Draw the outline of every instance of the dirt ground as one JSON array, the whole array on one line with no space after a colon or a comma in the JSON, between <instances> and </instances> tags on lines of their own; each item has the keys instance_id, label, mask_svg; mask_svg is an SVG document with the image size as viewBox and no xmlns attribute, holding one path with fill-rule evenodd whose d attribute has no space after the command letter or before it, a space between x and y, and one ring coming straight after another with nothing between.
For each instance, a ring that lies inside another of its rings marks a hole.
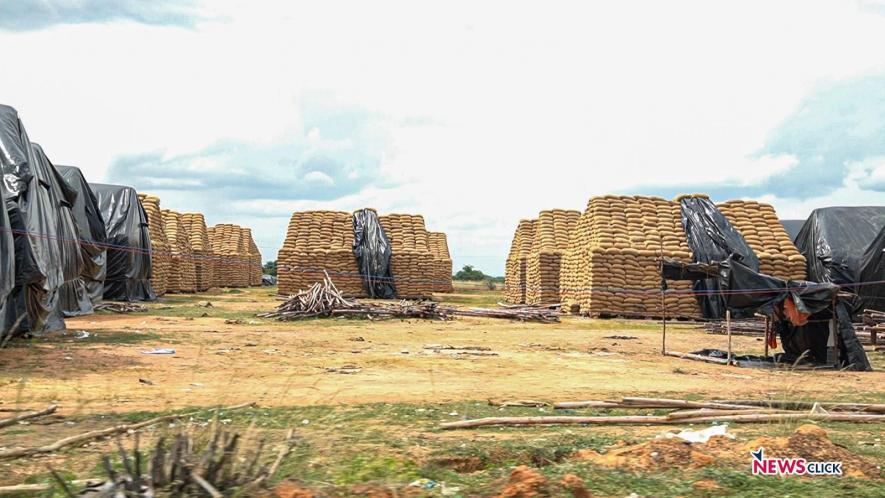
<instances>
[{"instance_id":1,"label":"dirt ground","mask_svg":"<svg viewBox=\"0 0 885 498\"><path fill-rule=\"evenodd\" d=\"M320 405L378 402L441 402L461 400L530 398L560 401L643 395L723 397L808 397L831 398L848 394L857 401L885 391L885 373L797 372L728 367L661 356L661 324L651 321L597 320L566 316L561 323L552 325L477 318L459 318L450 322L324 320L282 323L254 317L254 313L272 309L278 302L267 287L232 292L170 297L149 305L150 312L79 317L68 320L68 331L0 350L0 408L35 408L58 402L63 414L116 413L257 401L262 406ZM686 352L706 347L725 348L725 337L706 334L693 325L678 323L669 325L667 349ZM760 354L764 344L753 337L734 337L735 352ZM495 355L474 356L427 348L436 345L488 348ZM489 301L489 296L469 292L440 297L468 305L472 299ZM148 355L143 352L156 348L174 348L174 355Z\"/></svg>"}]
</instances>

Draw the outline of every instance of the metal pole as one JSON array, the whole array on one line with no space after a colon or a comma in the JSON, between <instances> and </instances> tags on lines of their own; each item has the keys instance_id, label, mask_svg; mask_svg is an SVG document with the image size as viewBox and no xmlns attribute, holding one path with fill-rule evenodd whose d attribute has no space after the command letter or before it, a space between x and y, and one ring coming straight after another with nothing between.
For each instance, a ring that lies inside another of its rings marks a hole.
<instances>
[{"instance_id":1,"label":"metal pole","mask_svg":"<svg viewBox=\"0 0 885 498\"><path fill-rule=\"evenodd\" d=\"M726 326L728 341L727 364L732 365L732 343L731 318L731 314L730 310L726 310Z\"/></svg>"}]
</instances>

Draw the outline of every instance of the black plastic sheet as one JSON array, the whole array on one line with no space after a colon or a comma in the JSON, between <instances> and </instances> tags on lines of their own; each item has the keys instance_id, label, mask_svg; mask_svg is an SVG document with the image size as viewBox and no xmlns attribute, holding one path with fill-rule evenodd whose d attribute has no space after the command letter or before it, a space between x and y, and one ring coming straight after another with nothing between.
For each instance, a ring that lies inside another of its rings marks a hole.
<instances>
[{"instance_id":1,"label":"black plastic sheet","mask_svg":"<svg viewBox=\"0 0 885 498\"><path fill-rule=\"evenodd\" d=\"M26 190L31 177L31 152L29 140L15 108L0 104L0 169L2 169L2 178L7 200L13 200Z\"/></svg>"},{"instance_id":2,"label":"black plastic sheet","mask_svg":"<svg viewBox=\"0 0 885 498\"><path fill-rule=\"evenodd\" d=\"M686 235L688 245L692 252L696 263L717 263L729 260L737 261L755 271L759 270L759 262L757 257L741 235L709 199L698 197L685 197L680 202L682 222ZM706 318L724 318L725 308L721 297L718 279L695 280L694 288L702 314Z\"/></svg>"},{"instance_id":3,"label":"black plastic sheet","mask_svg":"<svg viewBox=\"0 0 885 498\"><path fill-rule=\"evenodd\" d=\"M65 284L62 291L62 309L67 317L90 312L92 304L96 304L102 299L105 274L106 245L107 239L105 227L98 206L98 200L79 168L68 166L55 166L66 183L76 193L71 210L79 231L79 246L82 262L82 269L77 283ZM81 303L80 288L85 289L90 303Z\"/></svg>"},{"instance_id":4,"label":"black plastic sheet","mask_svg":"<svg viewBox=\"0 0 885 498\"><path fill-rule=\"evenodd\" d=\"M155 301L156 296L150 284L151 268L151 247L147 217L135 190L131 187L91 183L90 185L98 201L99 210L104 221L107 237L106 276L105 275L104 300L131 301Z\"/></svg>"},{"instance_id":5,"label":"black plastic sheet","mask_svg":"<svg viewBox=\"0 0 885 498\"><path fill-rule=\"evenodd\" d=\"M862 258L859 279L861 284L856 287L857 292L861 299L863 308L885 311L885 227L867 248Z\"/></svg>"},{"instance_id":6,"label":"black plastic sheet","mask_svg":"<svg viewBox=\"0 0 885 498\"><path fill-rule=\"evenodd\" d=\"M371 209L362 209L353 212L353 228L354 232L353 253L357 259L359 270L363 280L364 287L368 295L373 298L390 299L396 297L396 292L390 265L390 259L392 253L390 243L383 228L379 223L377 213Z\"/></svg>"},{"instance_id":7,"label":"black plastic sheet","mask_svg":"<svg viewBox=\"0 0 885 498\"><path fill-rule=\"evenodd\" d=\"M829 323L833 316L833 310L827 309L812 315L806 325L796 327L785 320L773 324L781 339L781 344L785 352L785 360L791 362L804 357L810 357L815 363L829 363L828 353ZM871 371L872 367L852 325L850 301L839 299L836 304L835 310L837 347L840 354L839 367L857 371Z\"/></svg>"},{"instance_id":8,"label":"black plastic sheet","mask_svg":"<svg viewBox=\"0 0 885 498\"><path fill-rule=\"evenodd\" d=\"M0 318L6 317L6 312L7 300L15 285L15 262L14 243L11 225L5 207L5 188L0 188ZM0 328L0 344L4 343L6 328ZM4 324L0 322L0 327Z\"/></svg>"},{"instance_id":9,"label":"black plastic sheet","mask_svg":"<svg viewBox=\"0 0 885 498\"><path fill-rule=\"evenodd\" d=\"M791 241L795 241L803 226L806 220L797 220L792 219L788 220L779 220L788 235Z\"/></svg>"}]
</instances>

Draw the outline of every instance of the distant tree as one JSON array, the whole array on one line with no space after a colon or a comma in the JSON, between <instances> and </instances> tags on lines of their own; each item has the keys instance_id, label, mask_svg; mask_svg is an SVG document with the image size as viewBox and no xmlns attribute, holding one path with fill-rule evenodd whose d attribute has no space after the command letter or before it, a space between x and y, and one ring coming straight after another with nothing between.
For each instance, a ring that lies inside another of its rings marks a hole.
<instances>
[{"instance_id":1,"label":"distant tree","mask_svg":"<svg viewBox=\"0 0 885 498\"><path fill-rule=\"evenodd\" d=\"M263 266L263 273L268 275L277 276L277 260L267 261Z\"/></svg>"},{"instance_id":2,"label":"distant tree","mask_svg":"<svg viewBox=\"0 0 885 498\"><path fill-rule=\"evenodd\" d=\"M492 278L483 273L483 272L475 268L471 265L465 265L462 269L455 274L453 278L456 280L469 281L480 281Z\"/></svg>"}]
</instances>

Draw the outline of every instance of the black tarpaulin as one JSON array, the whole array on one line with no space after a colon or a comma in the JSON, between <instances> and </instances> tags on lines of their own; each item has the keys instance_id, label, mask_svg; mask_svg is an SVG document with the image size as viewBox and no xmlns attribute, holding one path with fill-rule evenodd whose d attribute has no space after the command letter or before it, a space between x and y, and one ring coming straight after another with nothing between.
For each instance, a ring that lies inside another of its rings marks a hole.
<instances>
[{"instance_id":1,"label":"black tarpaulin","mask_svg":"<svg viewBox=\"0 0 885 498\"><path fill-rule=\"evenodd\" d=\"M805 223L806 220L794 220L779 220L788 235L790 240L794 241L800 232L802 227Z\"/></svg>"},{"instance_id":2,"label":"black tarpaulin","mask_svg":"<svg viewBox=\"0 0 885 498\"><path fill-rule=\"evenodd\" d=\"M105 274L106 243L107 239L104 223L99 210L97 198L79 168L68 166L55 166L66 183L76 194L71 211L79 231L79 248L83 265L77 284L65 284L62 291L61 306L67 317L90 312L92 304L96 304L102 299ZM85 289L89 303L83 303L80 294L80 289Z\"/></svg>"},{"instance_id":3,"label":"black tarpaulin","mask_svg":"<svg viewBox=\"0 0 885 498\"><path fill-rule=\"evenodd\" d=\"M377 212L371 209L362 209L353 212L353 227L354 233L353 252L357 260L364 287L369 296L375 298L390 299L396 297L396 292L390 266L391 246L384 230L378 220Z\"/></svg>"},{"instance_id":4,"label":"black tarpaulin","mask_svg":"<svg viewBox=\"0 0 885 498\"><path fill-rule=\"evenodd\" d=\"M861 260L860 275L859 280L860 284L856 288L858 294L861 298L863 308L885 311L885 228L883 228L867 248Z\"/></svg>"},{"instance_id":5,"label":"black tarpaulin","mask_svg":"<svg viewBox=\"0 0 885 498\"><path fill-rule=\"evenodd\" d=\"M728 309L732 311L732 318L752 318L756 312L773 317L777 316L776 308L788 298L792 299L797 309L803 313L814 314L829 309L833 302L833 298L839 293L839 288L836 284L786 280L759 273L738 262L730 261L720 264L720 281L724 302Z\"/></svg>"},{"instance_id":6,"label":"black tarpaulin","mask_svg":"<svg viewBox=\"0 0 885 498\"><path fill-rule=\"evenodd\" d=\"M89 183L96 196L100 212L105 224L107 239L106 271L104 290L104 299L122 301L148 301L157 299L150 284L151 268L151 247L147 217L134 189L130 187L104 184Z\"/></svg>"},{"instance_id":7,"label":"black tarpaulin","mask_svg":"<svg viewBox=\"0 0 885 498\"><path fill-rule=\"evenodd\" d=\"M0 318L6 317L6 312L7 300L11 293L15 284L15 260L13 234L5 206L6 188L0 188ZM1 326L5 325L0 320L0 347L5 342L6 330Z\"/></svg>"},{"instance_id":8,"label":"black tarpaulin","mask_svg":"<svg viewBox=\"0 0 885 498\"><path fill-rule=\"evenodd\" d=\"M717 263L731 259L739 262L755 271L759 270L759 262L757 257L741 235L709 199L700 197L684 197L680 202L682 223L685 231L688 245L692 252L696 263ZM719 283L717 279L695 280L694 289L702 314L706 318L722 318L726 315L719 289Z\"/></svg>"},{"instance_id":9,"label":"black tarpaulin","mask_svg":"<svg viewBox=\"0 0 885 498\"><path fill-rule=\"evenodd\" d=\"M16 110L12 107L0 104L0 167L2 165L3 187L6 191L7 200L13 200L26 190L28 183L31 178L31 152L29 140Z\"/></svg>"}]
</instances>

